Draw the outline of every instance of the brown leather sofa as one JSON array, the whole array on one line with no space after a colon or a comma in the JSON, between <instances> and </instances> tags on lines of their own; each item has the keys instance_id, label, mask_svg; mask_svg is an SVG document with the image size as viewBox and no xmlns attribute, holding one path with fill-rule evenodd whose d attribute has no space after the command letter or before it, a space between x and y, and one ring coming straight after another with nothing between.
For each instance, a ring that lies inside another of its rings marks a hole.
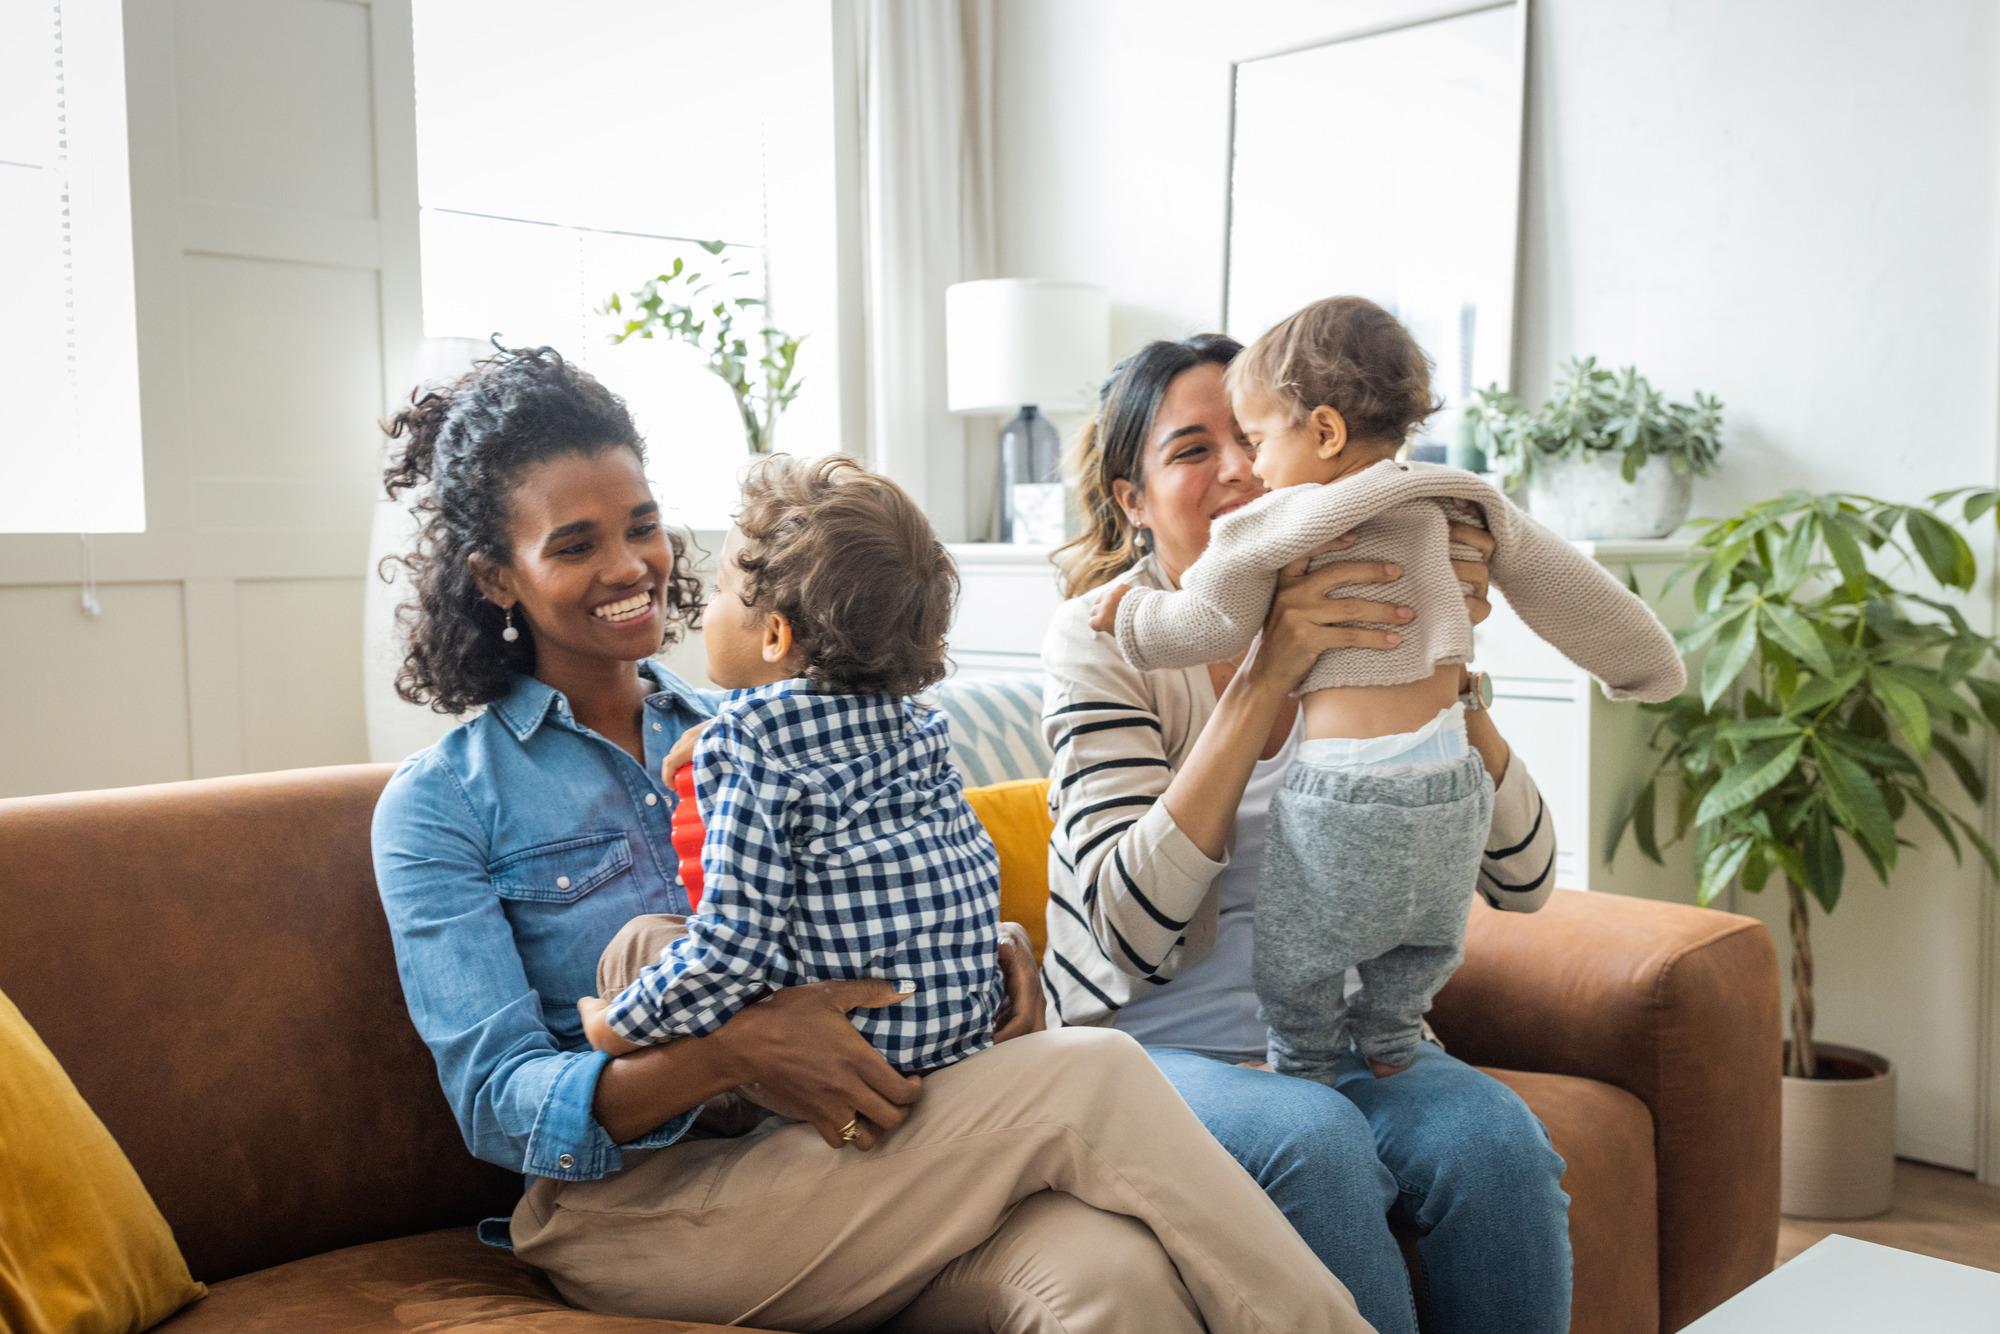
<instances>
[{"instance_id":1,"label":"brown leather sofa","mask_svg":"<svg viewBox=\"0 0 2000 1334\"><path fill-rule=\"evenodd\" d=\"M171 1331L441 1329L500 1324L515 1330L693 1330L709 1326L600 1317L565 1309L535 1272L475 1240L472 1221L511 1209L519 1179L468 1157L404 1008L369 863L369 815L390 769L366 765L0 802L0 980L125 1149L212 1295L167 1323ZM1465 966L1440 997L1432 1022L1448 1046L1518 1088L1543 1119L1569 1166L1578 1332L1676 1330L1771 1268L1777 1227L1779 1016L1775 954L1763 926L1745 917L1605 895L1564 893L1533 918L1475 910Z\"/></svg>"}]
</instances>

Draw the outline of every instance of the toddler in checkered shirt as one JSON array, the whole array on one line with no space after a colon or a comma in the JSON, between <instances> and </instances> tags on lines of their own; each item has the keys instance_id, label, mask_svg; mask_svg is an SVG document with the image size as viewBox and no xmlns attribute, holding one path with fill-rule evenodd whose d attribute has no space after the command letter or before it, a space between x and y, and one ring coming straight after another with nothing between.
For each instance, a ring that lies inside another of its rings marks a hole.
<instances>
[{"instance_id":1,"label":"toddler in checkered shirt","mask_svg":"<svg viewBox=\"0 0 2000 1334\"><path fill-rule=\"evenodd\" d=\"M717 592L703 615L708 675L732 691L694 747L695 785L704 824L702 902L680 935L617 997L580 1002L586 1033L596 1048L614 1052L712 1032L741 1008L776 987L849 979L890 979L909 996L901 1004L853 1012L857 1027L898 1070L916 1074L951 1064L988 1047L1006 992L998 958L999 877L996 849L969 806L949 755L946 716L909 698L941 678L957 573L924 516L906 492L843 456L804 460L775 455L746 481L743 508L722 550Z\"/></svg>"}]
</instances>

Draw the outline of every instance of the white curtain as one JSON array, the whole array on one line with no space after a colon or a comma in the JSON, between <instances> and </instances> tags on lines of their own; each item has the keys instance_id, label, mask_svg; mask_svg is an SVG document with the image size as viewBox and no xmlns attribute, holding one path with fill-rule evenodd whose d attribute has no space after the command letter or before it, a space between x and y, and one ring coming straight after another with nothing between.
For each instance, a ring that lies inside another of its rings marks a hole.
<instances>
[{"instance_id":1,"label":"white curtain","mask_svg":"<svg viewBox=\"0 0 2000 1334\"><path fill-rule=\"evenodd\" d=\"M994 0L857 0L854 15L861 233L861 330L865 361L863 418L871 461L918 497L946 541L988 538L994 447L990 422L955 418L945 407L944 290L956 281L994 276L992 107L994 34Z\"/></svg>"}]
</instances>

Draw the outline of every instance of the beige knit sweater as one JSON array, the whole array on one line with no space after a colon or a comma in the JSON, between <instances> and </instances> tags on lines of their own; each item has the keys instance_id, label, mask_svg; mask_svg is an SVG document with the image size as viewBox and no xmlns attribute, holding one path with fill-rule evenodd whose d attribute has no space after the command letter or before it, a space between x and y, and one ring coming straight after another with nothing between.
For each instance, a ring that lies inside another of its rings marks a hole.
<instances>
[{"instance_id":1,"label":"beige knit sweater","mask_svg":"<svg viewBox=\"0 0 2000 1334\"><path fill-rule=\"evenodd\" d=\"M1648 606L1607 572L1469 472L1436 465L1385 460L1335 483L1282 488L1214 521L1206 551L1184 574L1178 591L1134 587L1119 607L1115 634L1126 662L1144 671L1232 659L1246 648L1265 620L1281 569L1336 538L1353 532L1356 546L1320 560L1391 559L1404 566L1402 577L1391 585L1340 588L1334 594L1406 603L1417 611L1398 648L1364 653L1331 651L1320 657L1300 692L1340 686L1399 684L1428 676L1436 666L1471 658L1471 633L1446 536L1451 501L1470 501L1478 507L1497 544L1489 565L1493 582L1528 627L1601 682L1609 698L1657 701L1674 697L1685 686L1685 670L1671 637Z\"/></svg>"}]
</instances>

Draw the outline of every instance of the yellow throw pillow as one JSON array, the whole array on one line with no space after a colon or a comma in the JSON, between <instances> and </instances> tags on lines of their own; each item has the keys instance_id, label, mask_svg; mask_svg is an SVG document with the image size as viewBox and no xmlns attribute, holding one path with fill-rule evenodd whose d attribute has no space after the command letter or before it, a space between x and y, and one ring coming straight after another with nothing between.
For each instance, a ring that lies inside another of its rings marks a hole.
<instances>
[{"instance_id":1,"label":"yellow throw pillow","mask_svg":"<svg viewBox=\"0 0 2000 1334\"><path fill-rule=\"evenodd\" d=\"M1047 853L1054 826L1046 807L1047 779L1014 780L966 790L965 797L995 843L1000 857L1002 920L1017 921L1028 930L1038 962L1046 945Z\"/></svg>"},{"instance_id":2,"label":"yellow throw pillow","mask_svg":"<svg viewBox=\"0 0 2000 1334\"><path fill-rule=\"evenodd\" d=\"M121 1149L17 1007L0 992L0 1329L27 1334L144 1330L207 1292L190 1274L169 1227Z\"/></svg>"}]
</instances>

